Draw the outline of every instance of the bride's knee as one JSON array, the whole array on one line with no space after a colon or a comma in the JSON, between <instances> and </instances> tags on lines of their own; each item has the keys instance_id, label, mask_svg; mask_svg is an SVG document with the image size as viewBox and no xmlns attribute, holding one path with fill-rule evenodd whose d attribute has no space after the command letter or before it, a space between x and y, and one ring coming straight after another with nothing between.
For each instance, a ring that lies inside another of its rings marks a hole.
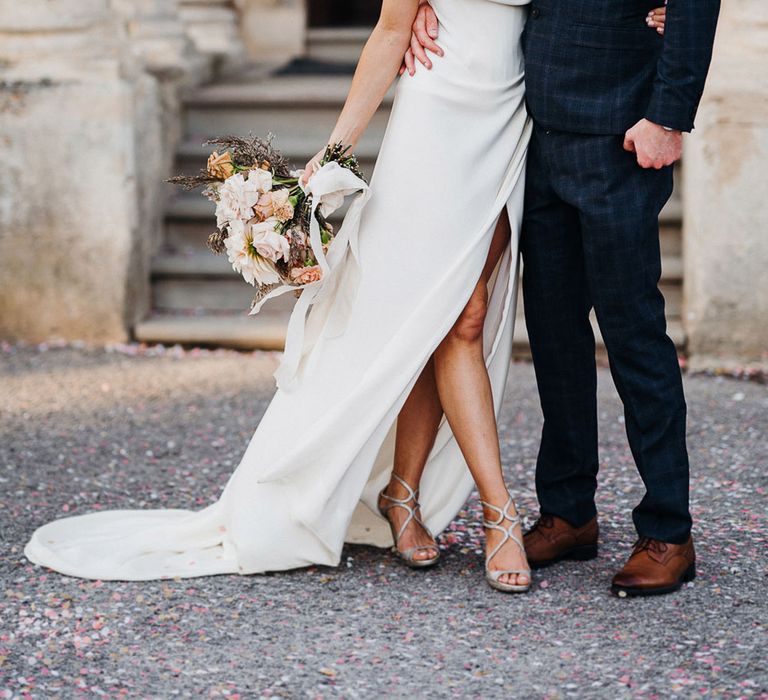
<instances>
[{"instance_id":1,"label":"bride's knee","mask_svg":"<svg viewBox=\"0 0 768 700\"><path fill-rule=\"evenodd\" d=\"M466 343L474 343L482 340L484 326L487 313L487 299L485 294L475 293L467 305L464 309L451 330L449 335L452 340L460 341Z\"/></svg>"}]
</instances>

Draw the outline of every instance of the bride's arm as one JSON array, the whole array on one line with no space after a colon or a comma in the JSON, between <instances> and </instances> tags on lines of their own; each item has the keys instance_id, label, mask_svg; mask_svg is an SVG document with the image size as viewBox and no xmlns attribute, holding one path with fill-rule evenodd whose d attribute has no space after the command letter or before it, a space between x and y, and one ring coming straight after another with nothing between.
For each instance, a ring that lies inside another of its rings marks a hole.
<instances>
[{"instance_id":1,"label":"bride's arm","mask_svg":"<svg viewBox=\"0 0 768 700\"><path fill-rule=\"evenodd\" d=\"M330 144L340 143L354 148L382 101L398 72L411 38L411 30L420 0L384 0L379 19L362 52L345 104L329 139ZM305 182L314 171L325 148L306 165L304 178Z\"/></svg>"}]
</instances>

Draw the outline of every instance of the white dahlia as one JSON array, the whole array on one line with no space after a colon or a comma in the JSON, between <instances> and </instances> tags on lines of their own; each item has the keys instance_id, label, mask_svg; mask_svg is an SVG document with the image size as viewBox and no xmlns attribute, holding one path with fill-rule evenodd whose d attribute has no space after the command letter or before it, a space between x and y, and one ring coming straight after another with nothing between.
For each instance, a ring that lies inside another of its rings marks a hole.
<instances>
[{"instance_id":1,"label":"white dahlia","mask_svg":"<svg viewBox=\"0 0 768 700\"><path fill-rule=\"evenodd\" d=\"M221 228L225 225L238 220L246 221L252 218L254 213L254 207L257 203L261 193L258 189L256 181L245 180L242 174L237 173L226 180L221 186L218 192L219 198L216 209L217 225Z\"/></svg>"},{"instance_id":2,"label":"white dahlia","mask_svg":"<svg viewBox=\"0 0 768 700\"><path fill-rule=\"evenodd\" d=\"M264 194L272 190L273 183L272 174L269 170L259 168L249 171L248 180L249 186L253 187L262 194Z\"/></svg>"},{"instance_id":3,"label":"white dahlia","mask_svg":"<svg viewBox=\"0 0 768 700\"><path fill-rule=\"evenodd\" d=\"M240 220L235 220L230 225L229 234L225 241L225 245L229 260L235 270L251 285L266 285L279 283L281 279L273 262L258 253L253 244L253 238L252 227L246 225Z\"/></svg>"}]
</instances>

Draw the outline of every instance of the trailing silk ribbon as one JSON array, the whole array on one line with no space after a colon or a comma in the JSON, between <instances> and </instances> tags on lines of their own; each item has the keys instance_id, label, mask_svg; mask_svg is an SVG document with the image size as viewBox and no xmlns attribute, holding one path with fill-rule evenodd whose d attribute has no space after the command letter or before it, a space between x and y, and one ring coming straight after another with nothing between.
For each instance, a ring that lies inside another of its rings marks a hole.
<instances>
[{"instance_id":1,"label":"trailing silk ribbon","mask_svg":"<svg viewBox=\"0 0 768 700\"><path fill-rule=\"evenodd\" d=\"M275 376L279 388L287 389L297 374L305 349L305 330L310 307L328 290L333 289L345 260L357 266L359 221L363 207L370 195L368 184L349 170L332 161L324 165L311 177L304 190L312 199L310 218L310 246L322 272L321 280L298 287L294 285L281 285L270 292L252 309L251 314L255 314L267 300L296 289L302 289L301 295L294 308L289 321L283 358ZM323 251L320 226L315 214L319 207L322 216L326 218L343 205L345 197L356 194L340 228L330 243L327 255Z\"/></svg>"}]
</instances>

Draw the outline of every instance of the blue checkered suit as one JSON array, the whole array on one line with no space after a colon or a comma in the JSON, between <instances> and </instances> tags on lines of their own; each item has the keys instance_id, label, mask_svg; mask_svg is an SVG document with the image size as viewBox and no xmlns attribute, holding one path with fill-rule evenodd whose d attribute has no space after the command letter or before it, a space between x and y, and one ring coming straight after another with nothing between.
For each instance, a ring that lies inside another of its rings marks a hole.
<instances>
[{"instance_id":1,"label":"blue checkered suit","mask_svg":"<svg viewBox=\"0 0 768 700\"><path fill-rule=\"evenodd\" d=\"M534 0L523 37L526 66L527 103L533 118L543 127L580 133L611 134L623 133L643 116L659 124L685 131L691 131L709 66L720 0L669 0L666 31L663 38L644 24L647 12L661 4L663 0Z\"/></svg>"},{"instance_id":2,"label":"blue checkered suit","mask_svg":"<svg viewBox=\"0 0 768 700\"><path fill-rule=\"evenodd\" d=\"M663 39L645 25L644 16L659 0L534 0L524 38L528 103L535 125L528 156L527 189L521 244L525 311L544 419L536 477L541 512L560 516L578 527L594 516L598 466L595 345L588 314L594 308L607 350L614 382L623 402L628 440L647 493L632 515L639 534L674 543L684 543L690 535L689 472L685 430L686 407L675 347L666 332L664 300L658 288L661 267L657 216L673 191L672 169L643 170L622 146L624 131L644 117L673 128L690 131L708 69L718 9L718 0L669 0L667 32Z\"/></svg>"}]
</instances>

